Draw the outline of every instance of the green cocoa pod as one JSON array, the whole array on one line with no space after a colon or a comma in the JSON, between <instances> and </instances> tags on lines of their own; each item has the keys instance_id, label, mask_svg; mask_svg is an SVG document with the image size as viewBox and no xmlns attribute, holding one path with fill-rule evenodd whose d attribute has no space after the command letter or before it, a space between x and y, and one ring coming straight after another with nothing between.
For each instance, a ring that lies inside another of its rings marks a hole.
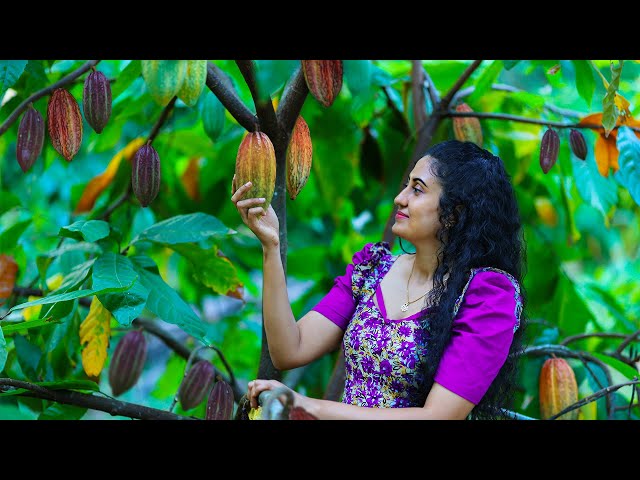
<instances>
[{"instance_id":1,"label":"green cocoa pod","mask_svg":"<svg viewBox=\"0 0 640 480\"><path fill-rule=\"evenodd\" d=\"M202 92L206 82L207 70L207 60L186 60L186 71L185 78L182 85L176 95L187 105L191 107L195 106Z\"/></svg>"},{"instance_id":2,"label":"green cocoa pod","mask_svg":"<svg viewBox=\"0 0 640 480\"><path fill-rule=\"evenodd\" d=\"M223 131L225 122L225 112L226 110L224 106L212 91L205 92L201 108L201 116L204 129L206 134L213 142L217 141Z\"/></svg>"},{"instance_id":3,"label":"green cocoa pod","mask_svg":"<svg viewBox=\"0 0 640 480\"><path fill-rule=\"evenodd\" d=\"M233 392L231 386L223 380L219 379L214 385L208 397L205 420L231 420L233 415L234 399Z\"/></svg>"},{"instance_id":4,"label":"green cocoa pod","mask_svg":"<svg viewBox=\"0 0 640 480\"><path fill-rule=\"evenodd\" d=\"M132 161L132 189L136 197L140 202L143 207L147 207L155 198L159 192L161 168L159 156L157 152L149 143L139 148Z\"/></svg>"},{"instance_id":5,"label":"green cocoa pod","mask_svg":"<svg viewBox=\"0 0 640 480\"><path fill-rule=\"evenodd\" d=\"M39 156L42 150L45 130L43 117L31 104L22 117L18 130L18 135L16 147L16 154L18 162L22 170L26 173L33 165Z\"/></svg>"},{"instance_id":6,"label":"green cocoa pod","mask_svg":"<svg viewBox=\"0 0 640 480\"><path fill-rule=\"evenodd\" d=\"M145 363L147 352L147 345L144 335L141 331L135 330L127 333L119 342L112 357L109 369L109 383L112 390L112 394L116 397L124 393L134 386L140 377Z\"/></svg>"},{"instance_id":7,"label":"green cocoa pod","mask_svg":"<svg viewBox=\"0 0 640 480\"><path fill-rule=\"evenodd\" d=\"M142 76L153 99L161 106L166 106L169 102L179 91L186 77L187 65L187 60L142 60L141 63Z\"/></svg>"}]
</instances>

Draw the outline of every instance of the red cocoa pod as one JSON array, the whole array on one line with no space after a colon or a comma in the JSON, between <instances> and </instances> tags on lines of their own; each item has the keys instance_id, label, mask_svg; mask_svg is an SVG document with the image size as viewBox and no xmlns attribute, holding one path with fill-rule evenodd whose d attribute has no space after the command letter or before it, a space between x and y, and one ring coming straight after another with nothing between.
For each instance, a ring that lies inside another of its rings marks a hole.
<instances>
[{"instance_id":1,"label":"red cocoa pod","mask_svg":"<svg viewBox=\"0 0 640 480\"><path fill-rule=\"evenodd\" d=\"M559 134L554 130L550 128L544 133L541 141L540 156L540 166L546 175L556 162L558 157L559 147Z\"/></svg>"},{"instance_id":2,"label":"red cocoa pod","mask_svg":"<svg viewBox=\"0 0 640 480\"><path fill-rule=\"evenodd\" d=\"M326 107L330 107L338 95L342 87L343 79L343 64L342 60L302 60L301 63L305 80L310 92L320 103Z\"/></svg>"},{"instance_id":3,"label":"red cocoa pod","mask_svg":"<svg viewBox=\"0 0 640 480\"><path fill-rule=\"evenodd\" d=\"M244 138L240 144L236 159L235 172L235 179L232 188L242 186L251 180L252 186L244 198L265 198L265 202L260 205L266 212L271 202L275 188L276 168L275 150L271 141L265 133L259 132L249 132Z\"/></svg>"},{"instance_id":4,"label":"red cocoa pod","mask_svg":"<svg viewBox=\"0 0 640 480\"><path fill-rule=\"evenodd\" d=\"M145 337L141 331L135 330L127 333L119 342L115 349L109 368L109 372L108 379L114 396L118 396L124 393L135 385L142 373L147 354L147 346Z\"/></svg>"},{"instance_id":5,"label":"red cocoa pod","mask_svg":"<svg viewBox=\"0 0 640 480\"><path fill-rule=\"evenodd\" d=\"M214 385L208 397L205 420L231 420L233 415L234 399L233 392L231 386L223 380L219 379Z\"/></svg>"},{"instance_id":6,"label":"red cocoa pod","mask_svg":"<svg viewBox=\"0 0 640 480\"><path fill-rule=\"evenodd\" d=\"M191 368L185 377L180 387L178 395L181 405L184 410L189 410L200 404L204 398L210 391L215 380L215 371L213 365L208 361L204 360L200 360Z\"/></svg>"},{"instance_id":7,"label":"red cocoa pod","mask_svg":"<svg viewBox=\"0 0 640 480\"><path fill-rule=\"evenodd\" d=\"M483 144L483 137L481 125L479 119L475 117L453 117L453 123L454 135L457 140L462 141L470 141L481 147ZM461 103L455 107L455 112L474 112L466 103Z\"/></svg>"},{"instance_id":8,"label":"red cocoa pod","mask_svg":"<svg viewBox=\"0 0 640 480\"><path fill-rule=\"evenodd\" d=\"M107 124L111 114L112 104L112 96L110 82L102 72L96 70L89 73L85 80L83 92L83 106L85 118L94 131L99 134Z\"/></svg>"},{"instance_id":9,"label":"red cocoa pod","mask_svg":"<svg viewBox=\"0 0 640 480\"><path fill-rule=\"evenodd\" d=\"M33 165L39 156L42 150L44 139L45 129L43 117L31 104L27 109L22 118L18 130L18 134L16 150L17 161L25 174Z\"/></svg>"},{"instance_id":10,"label":"red cocoa pod","mask_svg":"<svg viewBox=\"0 0 640 480\"><path fill-rule=\"evenodd\" d=\"M79 150L82 142L83 130L83 124L79 106L73 95L63 88L57 88L53 93L49 99L47 110L47 119L49 136L54 149L68 161L72 160Z\"/></svg>"},{"instance_id":11,"label":"red cocoa pod","mask_svg":"<svg viewBox=\"0 0 640 480\"><path fill-rule=\"evenodd\" d=\"M571 150L572 150L575 156L582 160L585 160L587 155L587 145L584 136L580 131L575 129L571 129L569 137Z\"/></svg>"},{"instance_id":12,"label":"red cocoa pod","mask_svg":"<svg viewBox=\"0 0 640 480\"><path fill-rule=\"evenodd\" d=\"M294 200L306 183L310 174L312 159L312 143L308 126L302 116L298 116L291 137L286 153L287 189L290 198Z\"/></svg>"},{"instance_id":13,"label":"red cocoa pod","mask_svg":"<svg viewBox=\"0 0 640 480\"><path fill-rule=\"evenodd\" d=\"M291 420L317 420L319 419L307 411L304 408L297 406L290 408L288 419Z\"/></svg>"},{"instance_id":14,"label":"red cocoa pod","mask_svg":"<svg viewBox=\"0 0 640 480\"><path fill-rule=\"evenodd\" d=\"M0 305L3 305L6 299L10 297L13 291L17 274L18 266L13 257L5 254L0 254Z\"/></svg>"},{"instance_id":15,"label":"red cocoa pod","mask_svg":"<svg viewBox=\"0 0 640 480\"><path fill-rule=\"evenodd\" d=\"M550 358L543 363L539 379L540 410L541 418L546 419L558 413L567 407L578 401L578 387L574 372L566 360L561 358ZM578 420L578 408L558 417L559 419L574 420Z\"/></svg>"},{"instance_id":16,"label":"red cocoa pod","mask_svg":"<svg viewBox=\"0 0 640 480\"><path fill-rule=\"evenodd\" d=\"M132 175L131 179L133 192L143 207L147 207L155 198L159 192L161 171L160 166L160 160L157 151L148 143L138 149L132 161Z\"/></svg>"}]
</instances>

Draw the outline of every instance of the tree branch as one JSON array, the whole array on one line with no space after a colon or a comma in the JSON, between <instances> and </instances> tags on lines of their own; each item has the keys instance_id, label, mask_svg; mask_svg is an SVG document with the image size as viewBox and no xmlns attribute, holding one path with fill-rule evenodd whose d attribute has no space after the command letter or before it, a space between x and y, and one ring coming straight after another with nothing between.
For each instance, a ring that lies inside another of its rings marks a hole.
<instances>
[{"instance_id":1,"label":"tree branch","mask_svg":"<svg viewBox=\"0 0 640 480\"><path fill-rule=\"evenodd\" d=\"M628 334L619 333L597 332L592 333L580 334L567 337L558 344L565 346L569 343L582 339L587 338L597 337L608 338L628 338Z\"/></svg>"},{"instance_id":2,"label":"tree branch","mask_svg":"<svg viewBox=\"0 0 640 480\"><path fill-rule=\"evenodd\" d=\"M147 420L196 420L195 418L191 418L152 408L104 397L67 390L53 390L36 385L28 382L6 378L0 378L0 391L8 391L7 387L21 388L30 391L16 395L45 399L59 403L77 406L106 412L114 416L122 416Z\"/></svg>"},{"instance_id":3,"label":"tree branch","mask_svg":"<svg viewBox=\"0 0 640 480\"><path fill-rule=\"evenodd\" d=\"M174 96L164 108L154 126L151 131L147 140L147 144L152 144L159 132L162 127L166 121L171 111L174 107L175 103L177 99L177 96Z\"/></svg>"},{"instance_id":4,"label":"tree branch","mask_svg":"<svg viewBox=\"0 0 640 480\"><path fill-rule=\"evenodd\" d=\"M624 349L625 348L632 342L637 339L640 334L640 330L637 330L637 331L628 336L628 337L625 341L620 344L616 350L616 353L621 354Z\"/></svg>"},{"instance_id":5,"label":"tree branch","mask_svg":"<svg viewBox=\"0 0 640 480\"><path fill-rule=\"evenodd\" d=\"M439 105L439 110L447 110L450 104L453 97L477 68L479 67L482 60L475 60L463 73L445 96L441 101Z\"/></svg>"},{"instance_id":6,"label":"tree branch","mask_svg":"<svg viewBox=\"0 0 640 480\"><path fill-rule=\"evenodd\" d=\"M62 87L73 82L78 77L100 62L100 60L89 60L79 68L64 77L57 82L34 93L26 99L10 114L2 125L0 125L0 136L16 121L19 116L29 105L29 104L50 93L54 90Z\"/></svg>"},{"instance_id":7,"label":"tree branch","mask_svg":"<svg viewBox=\"0 0 640 480\"><path fill-rule=\"evenodd\" d=\"M415 130L420 131L428 116L426 108L426 101L423 88L425 81L425 76L421 61L419 60L412 60L411 78L412 88L412 93L413 113Z\"/></svg>"},{"instance_id":8,"label":"tree branch","mask_svg":"<svg viewBox=\"0 0 640 480\"><path fill-rule=\"evenodd\" d=\"M286 135L287 143L294 126L309 92L301 66L293 73L291 78L287 84L280 100L276 114L277 120L281 129Z\"/></svg>"},{"instance_id":9,"label":"tree branch","mask_svg":"<svg viewBox=\"0 0 640 480\"><path fill-rule=\"evenodd\" d=\"M223 105L238 122L243 127L249 131L255 131L256 127L259 123L258 117L248 109L237 95L225 73L214 64L210 60L207 64L207 74L206 85L218 98Z\"/></svg>"},{"instance_id":10,"label":"tree branch","mask_svg":"<svg viewBox=\"0 0 640 480\"><path fill-rule=\"evenodd\" d=\"M426 70L427 69L423 69L425 80L432 105L434 110L440 104L441 100L438 92L433 81Z\"/></svg>"},{"instance_id":11,"label":"tree branch","mask_svg":"<svg viewBox=\"0 0 640 480\"><path fill-rule=\"evenodd\" d=\"M250 90L253 99L260 125L261 130L267 134L273 142L277 141L278 133L278 125L270 94L261 95L255 76L255 65L253 60L236 60L236 63L242 74Z\"/></svg>"}]
</instances>

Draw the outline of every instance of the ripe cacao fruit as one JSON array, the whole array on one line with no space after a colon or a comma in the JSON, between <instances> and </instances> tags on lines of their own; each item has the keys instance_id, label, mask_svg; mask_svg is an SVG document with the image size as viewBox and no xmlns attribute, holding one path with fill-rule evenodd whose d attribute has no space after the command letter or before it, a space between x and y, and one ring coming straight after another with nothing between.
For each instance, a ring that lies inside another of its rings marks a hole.
<instances>
[{"instance_id":1,"label":"ripe cacao fruit","mask_svg":"<svg viewBox=\"0 0 640 480\"><path fill-rule=\"evenodd\" d=\"M82 142L83 130L83 125L82 118L79 106L73 95L63 88L57 88L53 93L49 99L47 111L47 116L48 130L51 142L56 151L62 155L67 161L71 161L79 150Z\"/></svg>"},{"instance_id":2,"label":"ripe cacao fruit","mask_svg":"<svg viewBox=\"0 0 640 480\"><path fill-rule=\"evenodd\" d=\"M189 410L200 404L205 397L210 391L215 380L215 371L213 365L208 361L204 360L200 360L191 368L185 377L180 387L178 397L180 401L181 405L184 410Z\"/></svg>"},{"instance_id":3,"label":"ripe cacao fruit","mask_svg":"<svg viewBox=\"0 0 640 480\"><path fill-rule=\"evenodd\" d=\"M288 419L291 420L316 420L319 419L307 411L304 408L297 406L290 408Z\"/></svg>"},{"instance_id":4,"label":"ripe cacao fruit","mask_svg":"<svg viewBox=\"0 0 640 480\"><path fill-rule=\"evenodd\" d=\"M310 173L312 161L312 143L308 126L302 116L298 116L291 137L286 154L287 188L289 196L293 201L306 183Z\"/></svg>"},{"instance_id":5,"label":"ripe cacao fruit","mask_svg":"<svg viewBox=\"0 0 640 480\"><path fill-rule=\"evenodd\" d=\"M558 157L559 149L559 134L554 130L550 128L543 134L540 151L540 164L543 171L546 175L556 162Z\"/></svg>"},{"instance_id":6,"label":"ripe cacao fruit","mask_svg":"<svg viewBox=\"0 0 640 480\"><path fill-rule=\"evenodd\" d=\"M153 99L161 106L166 106L169 102L179 91L185 79L187 68L187 60L141 60L141 66L142 76Z\"/></svg>"},{"instance_id":7,"label":"ripe cacao fruit","mask_svg":"<svg viewBox=\"0 0 640 480\"><path fill-rule=\"evenodd\" d=\"M86 77L83 92L83 106L85 118L96 133L100 134L108 122L111 114L112 104L112 95L109 81L101 71L94 70Z\"/></svg>"},{"instance_id":8,"label":"ripe cacao fruit","mask_svg":"<svg viewBox=\"0 0 640 480\"><path fill-rule=\"evenodd\" d=\"M214 142L219 138L224 128L226 110L224 106L212 91L206 91L201 110L201 116L205 132L210 139Z\"/></svg>"},{"instance_id":9,"label":"ripe cacao fruit","mask_svg":"<svg viewBox=\"0 0 640 480\"><path fill-rule=\"evenodd\" d=\"M249 132L244 138L240 144L236 159L235 172L235 187L238 188L250 181L252 182L252 186L244 198L265 198L265 202L260 205L266 212L272 199L275 188L276 166L275 152L272 142L266 134L258 131L259 132Z\"/></svg>"},{"instance_id":10,"label":"ripe cacao fruit","mask_svg":"<svg viewBox=\"0 0 640 480\"><path fill-rule=\"evenodd\" d=\"M31 104L27 109L22 118L18 130L18 134L16 152L18 163L25 174L33 165L39 156L42 150L45 130L43 117Z\"/></svg>"},{"instance_id":11,"label":"ripe cacao fruit","mask_svg":"<svg viewBox=\"0 0 640 480\"><path fill-rule=\"evenodd\" d=\"M143 207L147 207L156 197L159 191L161 170L159 156L156 150L148 143L138 149L132 161L132 175L131 179L133 192Z\"/></svg>"},{"instance_id":12,"label":"ripe cacao fruit","mask_svg":"<svg viewBox=\"0 0 640 480\"><path fill-rule=\"evenodd\" d=\"M201 94L206 82L207 70L207 60L186 60L186 71L184 80L176 95L187 105L191 107L195 106Z\"/></svg>"},{"instance_id":13,"label":"ripe cacao fruit","mask_svg":"<svg viewBox=\"0 0 640 480\"><path fill-rule=\"evenodd\" d=\"M349 89L354 96L357 96L370 89L373 70L373 66L370 60L344 60L343 63L345 81Z\"/></svg>"},{"instance_id":14,"label":"ripe cacao fruit","mask_svg":"<svg viewBox=\"0 0 640 480\"><path fill-rule=\"evenodd\" d=\"M475 117L453 117L453 123L454 135L457 140L462 141L470 141L481 147L483 144L483 135L481 125L479 119ZM466 103L461 103L455 107L455 112L474 112Z\"/></svg>"},{"instance_id":15,"label":"ripe cacao fruit","mask_svg":"<svg viewBox=\"0 0 640 480\"><path fill-rule=\"evenodd\" d=\"M124 393L134 386L140 377L145 363L147 352L147 346L145 337L141 331L136 330L129 332L121 339L116 347L110 364L108 380L114 396L118 396Z\"/></svg>"},{"instance_id":16,"label":"ripe cacao fruit","mask_svg":"<svg viewBox=\"0 0 640 480\"><path fill-rule=\"evenodd\" d=\"M13 257L5 254L0 254L0 305L4 304L4 301L11 296L14 287L18 269L18 266Z\"/></svg>"},{"instance_id":17,"label":"ripe cacao fruit","mask_svg":"<svg viewBox=\"0 0 640 480\"><path fill-rule=\"evenodd\" d=\"M551 201L546 197L536 197L534 200L534 206L537 213L542 222L546 225L551 227L555 227L558 222L558 216L556 211Z\"/></svg>"},{"instance_id":18,"label":"ripe cacao fruit","mask_svg":"<svg viewBox=\"0 0 640 480\"><path fill-rule=\"evenodd\" d=\"M343 79L343 64L342 60L302 60L301 63L305 80L310 92L320 103L326 107L330 107L338 95L342 87Z\"/></svg>"},{"instance_id":19,"label":"ripe cacao fruit","mask_svg":"<svg viewBox=\"0 0 640 480\"><path fill-rule=\"evenodd\" d=\"M571 150L572 150L575 156L582 160L585 160L587 155L587 148L586 141L583 134L579 130L571 129L569 137Z\"/></svg>"},{"instance_id":20,"label":"ripe cacao fruit","mask_svg":"<svg viewBox=\"0 0 640 480\"><path fill-rule=\"evenodd\" d=\"M233 392L231 386L222 379L219 379L214 385L208 397L205 420L231 420L233 415L234 399Z\"/></svg>"},{"instance_id":21,"label":"ripe cacao fruit","mask_svg":"<svg viewBox=\"0 0 640 480\"><path fill-rule=\"evenodd\" d=\"M544 362L541 371L539 381L540 406L541 418L546 419L558 413L567 407L578 401L578 387L574 372L566 360L561 358L550 358ZM578 419L578 408L561 416L559 419L574 420Z\"/></svg>"}]
</instances>

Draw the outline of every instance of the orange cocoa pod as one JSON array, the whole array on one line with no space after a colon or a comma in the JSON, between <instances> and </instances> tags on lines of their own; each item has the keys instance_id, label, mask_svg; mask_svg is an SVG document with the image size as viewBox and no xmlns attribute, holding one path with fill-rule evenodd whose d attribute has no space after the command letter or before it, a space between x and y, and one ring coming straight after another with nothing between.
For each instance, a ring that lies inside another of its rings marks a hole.
<instances>
[{"instance_id":1,"label":"orange cocoa pod","mask_svg":"<svg viewBox=\"0 0 640 480\"><path fill-rule=\"evenodd\" d=\"M454 135L457 140L462 141L469 141L474 143L481 147L483 144L483 137L482 130L479 119L475 117L453 117L453 123ZM474 112L466 103L461 103L455 107L455 112Z\"/></svg>"},{"instance_id":2,"label":"orange cocoa pod","mask_svg":"<svg viewBox=\"0 0 640 480\"><path fill-rule=\"evenodd\" d=\"M57 88L53 93L49 99L47 110L47 118L48 130L51 142L56 151L63 156L66 160L70 162L79 150L82 142L83 130L83 124L82 117L78 103L70 92L62 88Z\"/></svg>"},{"instance_id":3,"label":"orange cocoa pod","mask_svg":"<svg viewBox=\"0 0 640 480\"><path fill-rule=\"evenodd\" d=\"M18 269L18 266L13 257L4 254L0 254L0 305L3 305L5 300L11 295L14 287Z\"/></svg>"},{"instance_id":4,"label":"orange cocoa pod","mask_svg":"<svg viewBox=\"0 0 640 480\"><path fill-rule=\"evenodd\" d=\"M541 418L546 419L558 413L567 407L578 401L578 388L576 378L573 370L566 360L561 358L550 358L543 363L539 379L540 410ZM559 419L574 420L578 418L579 408L560 416Z\"/></svg>"},{"instance_id":5,"label":"orange cocoa pod","mask_svg":"<svg viewBox=\"0 0 640 480\"><path fill-rule=\"evenodd\" d=\"M312 143L308 126L302 116L299 116L296 121L286 153L287 188L290 199L294 200L306 183L310 173L312 161Z\"/></svg>"},{"instance_id":6,"label":"orange cocoa pod","mask_svg":"<svg viewBox=\"0 0 640 480\"><path fill-rule=\"evenodd\" d=\"M310 92L320 103L326 107L331 106L341 90L343 81L343 64L342 60L302 60L301 63L305 80Z\"/></svg>"},{"instance_id":7,"label":"orange cocoa pod","mask_svg":"<svg viewBox=\"0 0 640 480\"><path fill-rule=\"evenodd\" d=\"M272 142L264 132L249 132L241 142L236 159L235 172L234 190L251 181L252 186L244 198L265 198L265 202L261 205L266 212L272 200L275 188L276 166L275 151Z\"/></svg>"}]
</instances>

